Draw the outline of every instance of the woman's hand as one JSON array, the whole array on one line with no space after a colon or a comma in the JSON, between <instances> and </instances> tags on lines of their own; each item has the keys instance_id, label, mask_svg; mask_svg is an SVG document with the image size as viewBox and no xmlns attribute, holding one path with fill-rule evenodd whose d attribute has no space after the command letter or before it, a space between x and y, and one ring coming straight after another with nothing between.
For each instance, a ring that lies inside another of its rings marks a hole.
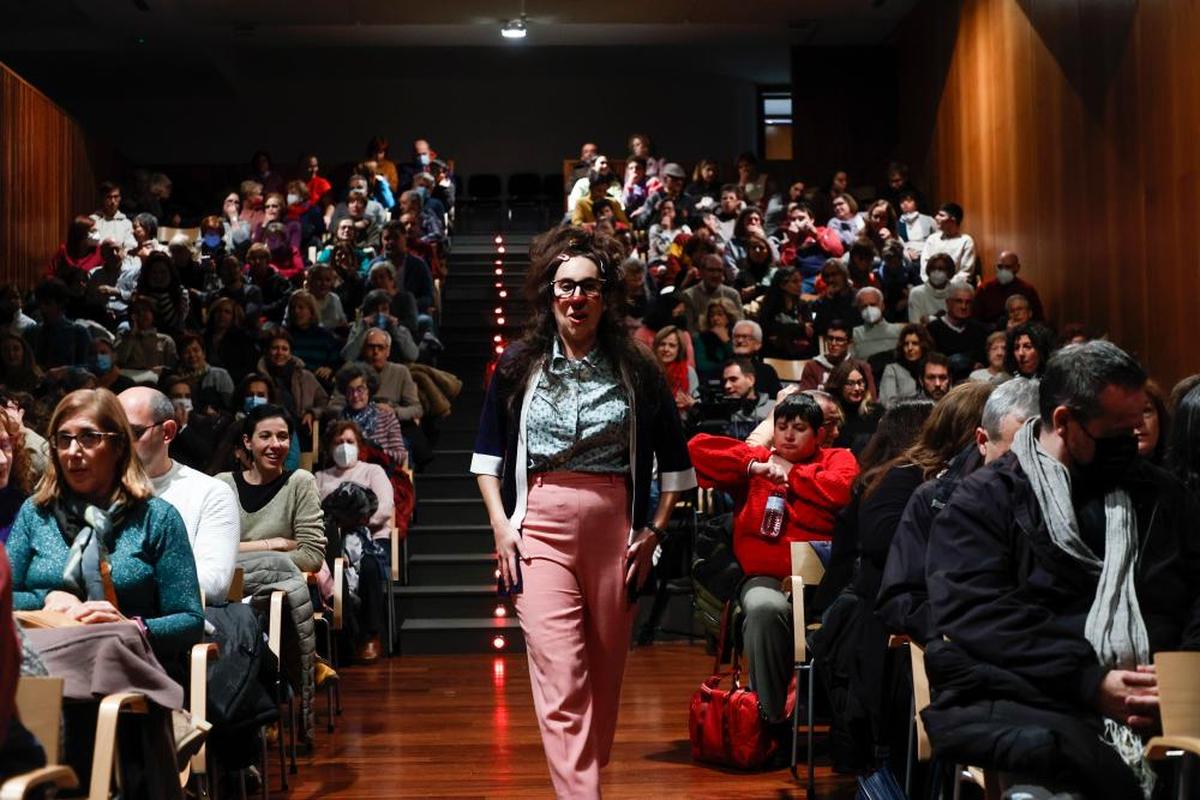
<instances>
[{"instance_id":1,"label":"woman's hand","mask_svg":"<svg viewBox=\"0 0 1200 800\"><path fill-rule=\"evenodd\" d=\"M301 422L302 427L309 428L312 424L314 422L315 418L312 412L306 412L303 416Z\"/></svg>"},{"instance_id":2,"label":"woman's hand","mask_svg":"<svg viewBox=\"0 0 1200 800\"><path fill-rule=\"evenodd\" d=\"M107 601L96 600L79 603L66 612L69 617L83 624L95 624L128 621L117 608Z\"/></svg>"},{"instance_id":3,"label":"woman's hand","mask_svg":"<svg viewBox=\"0 0 1200 800\"><path fill-rule=\"evenodd\" d=\"M696 399L689 394L683 391L678 391L675 395L675 400L677 408L682 410L690 408L697 402Z\"/></svg>"},{"instance_id":4,"label":"woman's hand","mask_svg":"<svg viewBox=\"0 0 1200 800\"><path fill-rule=\"evenodd\" d=\"M68 592L56 590L48 593L44 601L43 610L63 613L67 613L72 609L82 604L82 601L74 595Z\"/></svg>"},{"instance_id":5,"label":"woman's hand","mask_svg":"<svg viewBox=\"0 0 1200 800\"><path fill-rule=\"evenodd\" d=\"M289 552L297 549L299 543L295 540L284 537L275 537L268 540L271 551Z\"/></svg>"},{"instance_id":6,"label":"woman's hand","mask_svg":"<svg viewBox=\"0 0 1200 800\"><path fill-rule=\"evenodd\" d=\"M635 590L640 590L649 575L652 565L652 556L658 544L657 536L648 529L642 529L627 549L626 558L627 569L626 574L626 585Z\"/></svg>"},{"instance_id":7,"label":"woman's hand","mask_svg":"<svg viewBox=\"0 0 1200 800\"><path fill-rule=\"evenodd\" d=\"M314 370L314 376L320 380L325 381L331 377L333 373L331 368L327 366L323 367L320 367Z\"/></svg>"},{"instance_id":8,"label":"woman's hand","mask_svg":"<svg viewBox=\"0 0 1200 800\"><path fill-rule=\"evenodd\" d=\"M525 557L521 549L522 540L520 535L511 525L506 518L492 523L499 571L501 579L505 588L511 591L518 581L518 569L517 560Z\"/></svg>"}]
</instances>

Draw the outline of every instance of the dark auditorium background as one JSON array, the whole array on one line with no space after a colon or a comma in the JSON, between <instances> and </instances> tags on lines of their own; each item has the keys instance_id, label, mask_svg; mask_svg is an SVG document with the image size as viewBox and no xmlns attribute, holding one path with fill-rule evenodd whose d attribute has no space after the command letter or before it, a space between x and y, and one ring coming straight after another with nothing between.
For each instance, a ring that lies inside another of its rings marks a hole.
<instances>
[{"instance_id":1,"label":"dark auditorium background","mask_svg":"<svg viewBox=\"0 0 1200 800\"><path fill-rule=\"evenodd\" d=\"M328 164L361 156L356 144L381 131L408 133L412 99L435 89L446 106L421 132L459 157L459 172L554 171L545 153L575 154L585 138L620 158L629 131L645 128L671 157L681 161L757 148L756 87L791 83L794 101L794 164L770 164L767 171L824 183L833 167L849 169L855 184L880 183L889 158L905 160L930 199L959 201L989 271L1000 248L1016 249L1056 321L1083 321L1140 354L1150 371L1168 384L1200 366L1193 344L1200 271L1197 247L1200 98L1200 17L1185 3L1139 3L1134 0L961 0L818 2L607 4L608 17L625 22L697 14L697 25L680 22L667 40L607 42L605 25L567 25L553 44L502 48L493 26L481 25L465 45L449 47L437 4L349 4L346 14L384 13L383 23L422 23L398 42L366 30L350 45L305 34L305 25L321 13L297 3L205 3L202 19L227 23L231 33L216 44L195 46L155 23L155 0L90 4L64 2L12 3L2 6L0 97L0 280L31 282L62 237L63 221L93 204L94 183L132 164L151 164L173 175L182 161L243 166L261 142L272 141L276 160L287 169L302 147L316 149ZM712 40L712 29L732 31L759 13L782 20L777 32L728 44ZM546 3L529 12L585 16L590 3ZM252 8L290 20L279 29L254 23ZM829 7L856 6L846 22L830 21ZM382 97L384 112L366 114L366 102ZM475 3L471 9L497 15L496 4Z\"/></svg>"}]
</instances>

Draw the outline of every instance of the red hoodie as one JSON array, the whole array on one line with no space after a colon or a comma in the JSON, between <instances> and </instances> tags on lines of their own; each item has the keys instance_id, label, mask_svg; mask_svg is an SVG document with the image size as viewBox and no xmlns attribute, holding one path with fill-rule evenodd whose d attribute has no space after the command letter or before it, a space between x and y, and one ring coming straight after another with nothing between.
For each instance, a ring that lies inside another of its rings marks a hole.
<instances>
[{"instance_id":1,"label":"red hoodie","mask_svg":"<svg viewBox=\"0 0 1200 800\"><path fill-rule=\"evenodd\" d=\"M740 440L700 433L689 442L689 452L700 486L717 488L731 493L734 499L733 548L739 563L747 575L764 575L782 579L791 573L790 541L828 541L832 534L836 514L850 502L852 484L859 471L856 459L848 449L821 447L809 462L795 464L789 472L785 488L787 511L784 533L777 539L769 540L759 534L767 499L776 486L764 477L748 475L750 461L768 461L772 452L767 447L753 447Z\"/></svg>"}]
</instances>

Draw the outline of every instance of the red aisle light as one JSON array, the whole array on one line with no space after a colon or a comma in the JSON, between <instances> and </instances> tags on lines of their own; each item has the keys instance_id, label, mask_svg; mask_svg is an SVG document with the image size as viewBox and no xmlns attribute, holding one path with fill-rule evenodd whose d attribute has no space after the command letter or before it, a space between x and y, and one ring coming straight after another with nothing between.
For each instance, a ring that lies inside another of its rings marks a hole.
<instances>
[{"instance_id":1,"label":"red aisle light","mask_svg":"<svg viewBox=\"0 0 1200 800\"><path fill-rule=\"evenodd\" d=\"M497 343L499 343L502 341L502 337L499 333L493 337L493 341Z\"/></svg>"},{"instance_id":2,"label":"red aisle light","mask_svg":"<svg viewBox=\"0 0 1200 800\"><path fill-rule=\"evenodd\" d=\"M503 618L507 616L507 611L504 605L497 605L495 608L493 613L495 617L499 618Z\"/></svg>"},{"instance_id":3,"label":"red aisle light","mask_svg":"<svg viewBox=\"0 0 1200 800\"><path fill-rule=\"evenodd\" d=\"M503 275L503 271L502 268L497 267L494 271L496 275Z\"/></svg>"},{"instance_id":4,"label":"red aisle light","mask_svg":"<svg viewBox=\"0 0 1200 800\"><path fill-rule=\"evenodd\" d=\"M503 649L506 645L506 639L501 635L496 635L492 641L492 645L494 649L499 650Z\"/></svg>"},{"instance_id":5,"label":"red aisle light","mask_svg":"<svg viewBox=\"0 0 1200 800\"><path fill-rule=\"evenodd\" d=\"M502 245L497 247L497 252L502 254L506 252L506 248Z\"/></svg>"},{"instance_id":6,"label":"red aisle light","mask_svg":"<svg viewBox=\"0 0 1200 800\"><path fill-rule=\"evenodd\" d=\"M497 307L494 309L494 313L498 316L502 315L503 311L501 307Z\"/></svg>"},{"instance_id":7,"label":"red aisle light","mask_svg":"<svg viewBox=\"0 0 1200 800\"><path fill-rule=\"evenodd\" d=\"M501 235L497 235L494 239L494 243L498 245L502 244L504 240L502 236Z\"/></svg>"},{"instance_id":8,"label":"red aisle light","mask_svg":"<svg viewBox=\"0 0 1200 800\"><path fill-rule=\"evenodd\" d=\"M504 317L498 317L496 321L498 325L504 325L505 321Z\"/></svg>"},{"instance_id":9,"label":"red aisle light","mask_svg":"<svg viewBox=\"0 0 1200 800\"><path fill-rule=\"evenodd\" d=\"M508 295L507 291L503 290L501 290L498 294L499 297L503 299L507 297Z\"/></svg>"}]
</instances>

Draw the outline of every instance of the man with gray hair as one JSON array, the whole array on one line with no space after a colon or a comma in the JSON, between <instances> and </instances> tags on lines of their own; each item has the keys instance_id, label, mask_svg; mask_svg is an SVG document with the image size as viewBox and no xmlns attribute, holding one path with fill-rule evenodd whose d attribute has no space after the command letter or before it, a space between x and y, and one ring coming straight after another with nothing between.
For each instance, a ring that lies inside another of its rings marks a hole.
<instances>
[{"instance_id":1,"label":"man with gray hair","mask_svg":"<svg viewBox=\"0 0 1200 800\"><path fill-rule=\"evenodd\" d=\"M935 343L937 351L951 359L951 374L956 376L968 374L986 361L986 341L990 330L972 316L974 290L969 284L956 281L951 284L947 298L947 312L928 323L927 329Z\"/></svg>"},{"instance_id":2,"label":"man with gray hair","mask_svg":"<svg viewBox=\"0 0 1200 800\"><path fill-rule=\"evenodd\" d=\"M755 367L756 385L761 392L775 398L783 387L777 371L763 360L761 353L763 335L761 326L755 320L739 320L734 325L732 331L732 343L735 357L751 359Z\"/></svg>"},{"instance_id":3,"label":"man with gray hair","mask_svg":"<svg viewBox=\"0 0 1200 800\"><path fill-rule=\"evenodd\" d=\"M129 421L136 453L158 496L176 508L183 519L193 551L199 584L208 602L224 602L232 579L241 533L238 501L229 485L169 458L169 445L179 432L174 405L165 394L151 387L133 387L122 392L118 398Z\"/></svg>"},{"instance_id":4,"label":"man with gray hair","mask_svg":"<svg viewBox=\"0 0 1200 800\"><path fill-rule=\"evenodd\" d=\"M1200 649L1200 544L1194 530L1200 503L1165 472L1138 458L1136 434L1146 402L1144 369L1113 343L1096 341L1064 348L1050 358L1039 386L1039 414L1019 427L1009 452L965 479L932 523L925 570L933 631L925 655L935 699L922 715L934 747L946 760L1013 774L1054 791L1077 791L1088 797L1150 797L1155 777L1144 758L1140 733L1158 726L1157 681L1150 660L1155 652Z\"/></svg>"},{"instance_id":5,"label":"man with gray hair","mask_svg":"<svg viewBox=\"0 0 1200 800\"><path fill-rule=\"evenodd\" d=\"M855 302L863 323L853 328L852 335L855 357L865 361L878 354L893 350L896 346L902 324L884 321L884 296L880 290L872 286L860 288L855 297Z\"/></svg>"}]
</instances>

